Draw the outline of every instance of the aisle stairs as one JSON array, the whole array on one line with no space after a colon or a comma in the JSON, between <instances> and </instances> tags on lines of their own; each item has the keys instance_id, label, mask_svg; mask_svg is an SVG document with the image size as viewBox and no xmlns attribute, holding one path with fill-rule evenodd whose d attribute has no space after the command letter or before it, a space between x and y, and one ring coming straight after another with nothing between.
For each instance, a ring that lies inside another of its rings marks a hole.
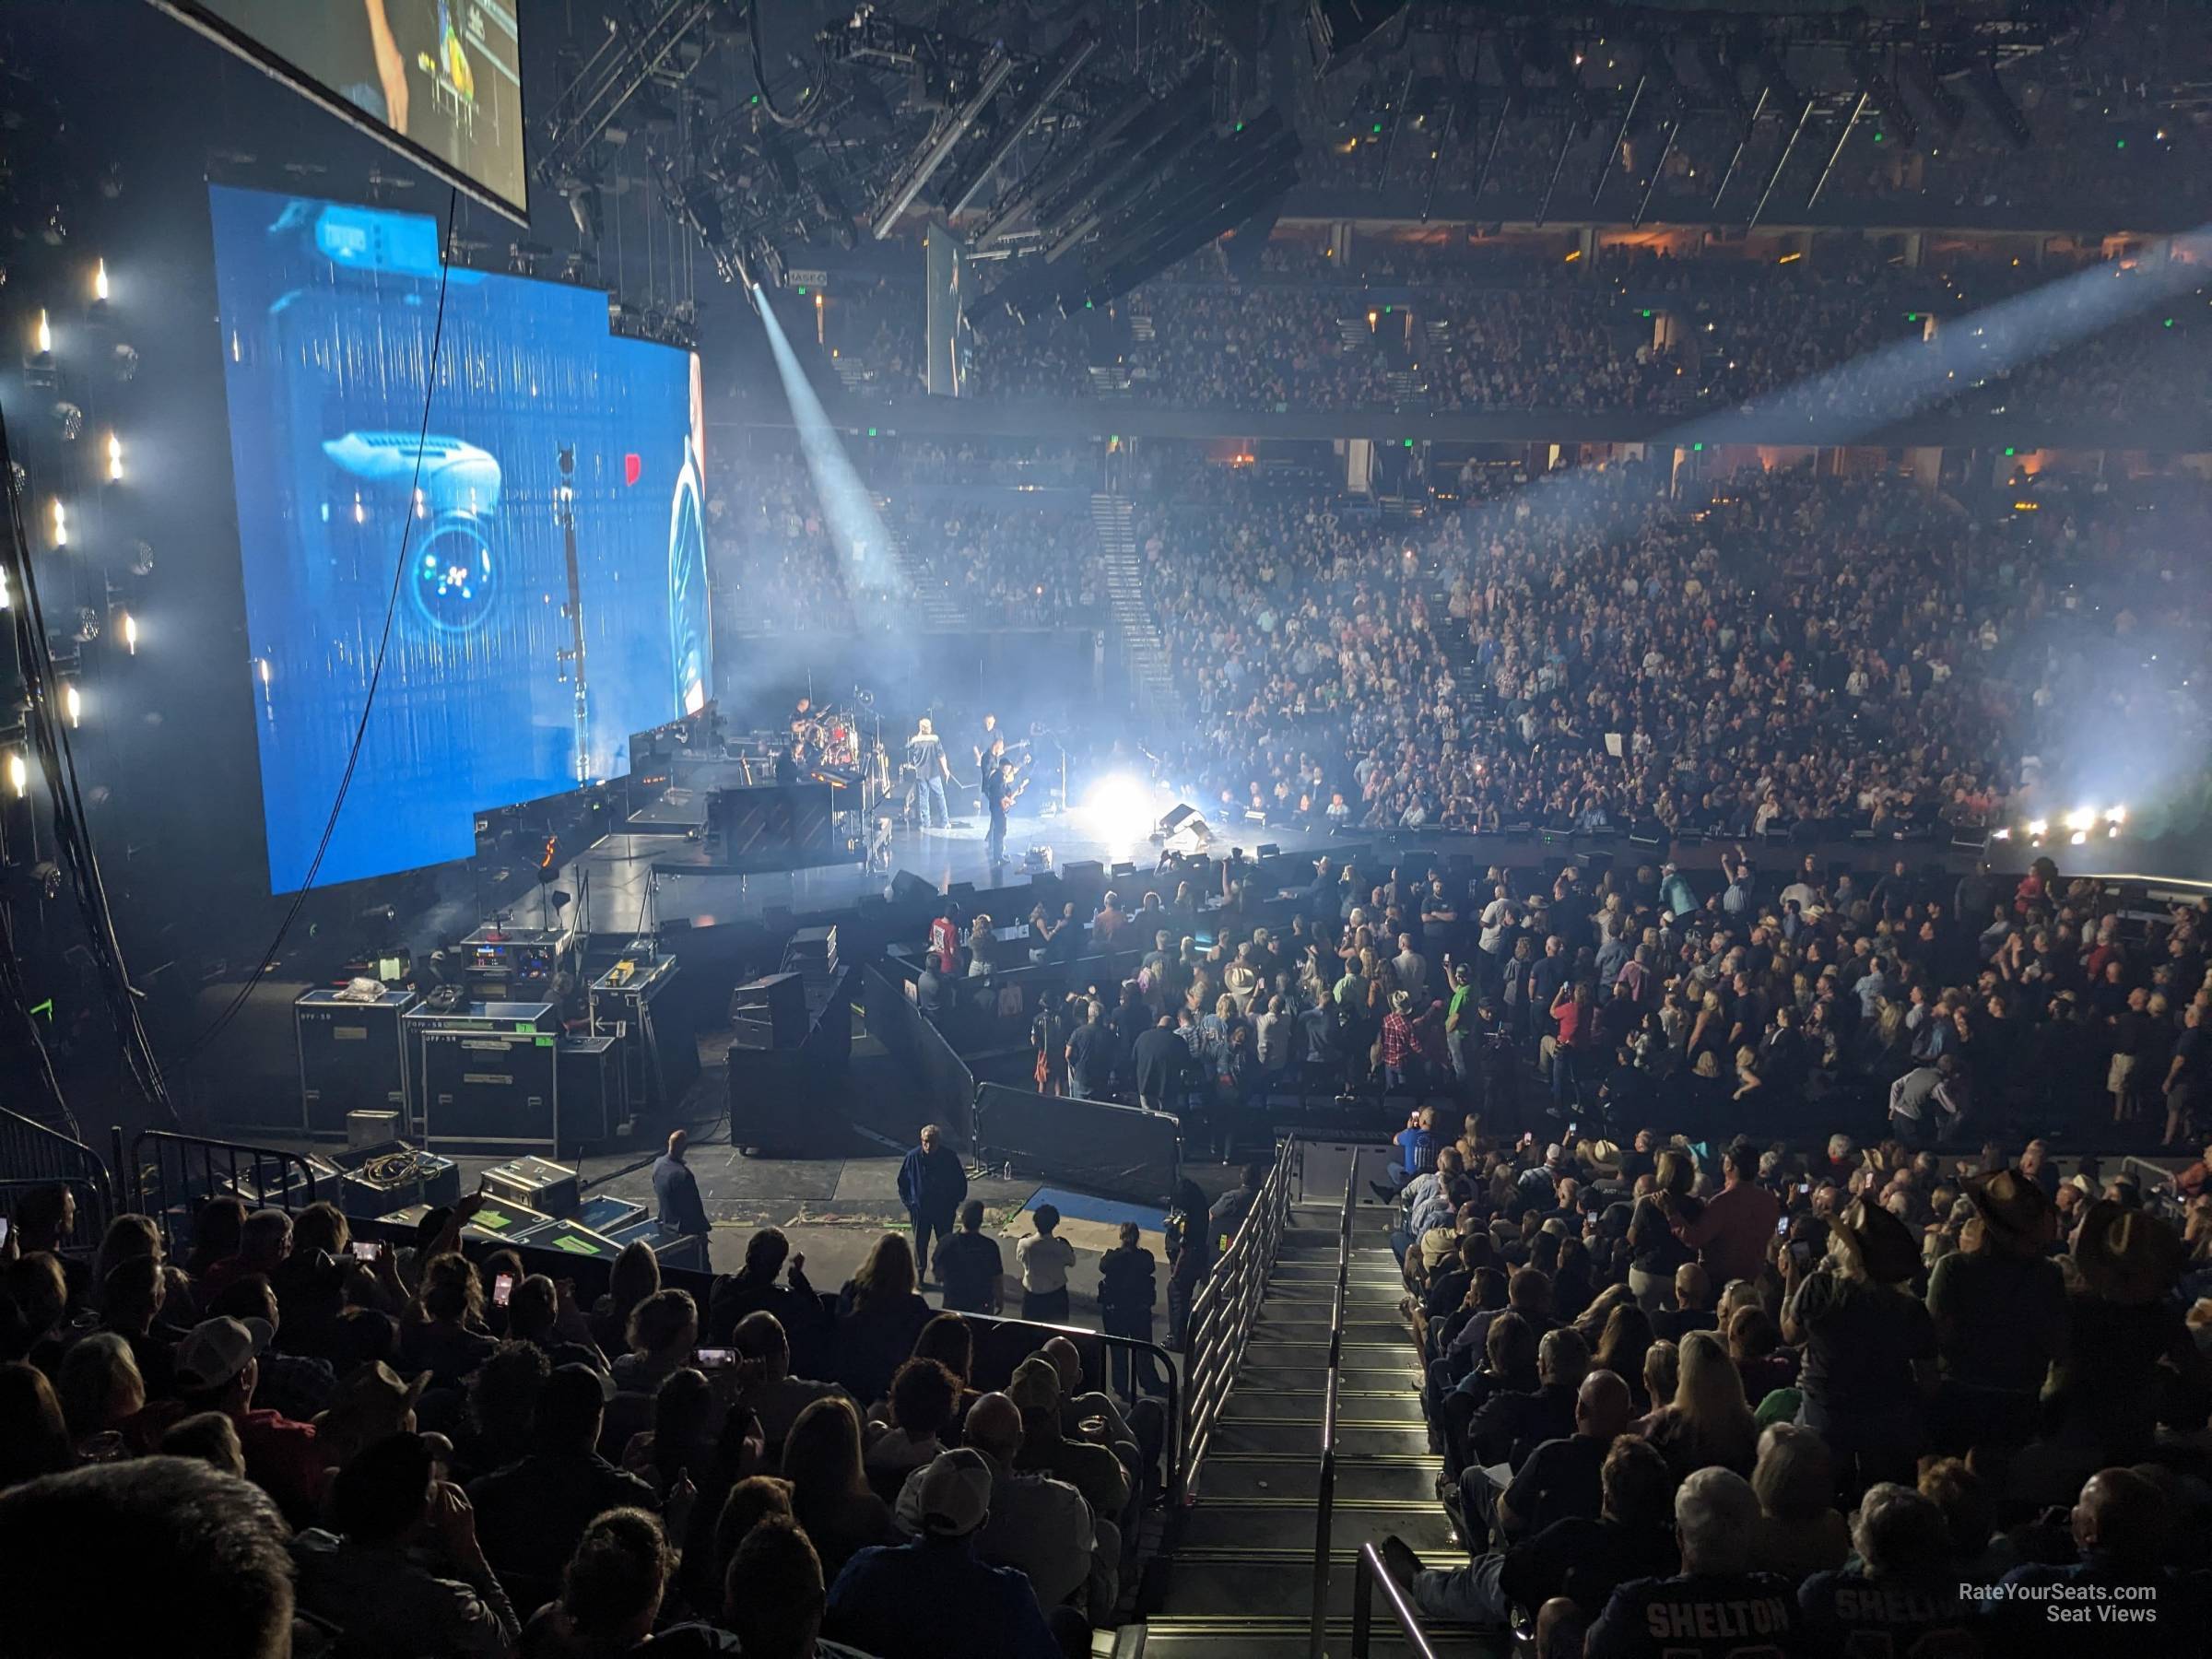
<instances>
[{"instance_id":1,"label":"aisle stairs","mask_svg":"<svg viewBox=\"0 0 2212 1659\"><path fill-rule=\"evenodd\" d=\"M1143 561L1134 533L1132 504L1126 497L1096 492L1091 499L1091 514L1101 554L1114 624L1123 645L1133 694L1143 712L1156 717L1171 708L1172 686L1164 641L1145 595Z\"/></svg>"},{"instance_id":2,"label":"aisle stairs","mask_svg":"<svg viewBox=\"0 0 2212 1659\"><path fill-rule=\"evenodd\" d=\"M926 559L909 547L896 524L889 497L878 494L873 498L892 558L912 596L924 632L959 632L968 630L973 624L953 599L948 582L933 571Z\"/></svg>"},{"instance_id":3,"label":"aisle stairs","mask_svg":"<svg viewBox=\"0 0 2212 1659\"><path fill-rule=\"evenodd\" d=\"M1195 1505L1184 1517L1159 1608L1147 1619L1140 1652L1147 1659L1309 1659L1341 1210L1338 1204L1297 1205L1233 1388L1208 1445ZM1359 1546L1395 1532L1428 1559L1448 1567L1465 1559L1434 1492L1441 1460L1430 1453L1420 1406L1418 1359L1399 1302L1405 1289L1386 1240L1392 1210L1364 1200L1355 1211L1341 1348L1325 1609L1325 1652L1348 1655L1354 1560ZM1447 1630L1430 1634L1440 1654L1502 1654L1505 1641ZM1395 1658L1410 1651L1381 1607L1372 1653Z\"/></svg>"}]
</instances>

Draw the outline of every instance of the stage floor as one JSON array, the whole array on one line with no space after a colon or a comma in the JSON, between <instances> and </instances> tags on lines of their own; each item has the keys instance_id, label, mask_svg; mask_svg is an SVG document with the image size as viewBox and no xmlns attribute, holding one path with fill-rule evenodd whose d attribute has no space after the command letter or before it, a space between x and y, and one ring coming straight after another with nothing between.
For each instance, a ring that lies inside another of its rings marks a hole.
<instances>
[{"instance_id":1,"label":"stage floor","mask_svg":"<svg viewBox=\"0 0 2212 1659\"><path fill-rule=\"evenodd\" d=\"M1007 839L1008 862L994 870L987 857L987 821L979 817L938 830L893 827L891 872L871 872L856 863L796 871L733 875L688 873L673 867L699 846L679 835L624 831L608 835L564 867L559 885L573 892L588 872L594 932L619 933L643 915L647 886L660 866L653 909L659 922L687 921L697 926L762 918L771 907L799 914L848 908L864 895L884 895L895 871L906 871L941 890L952 883L971 882L980 893L1002 887L1021 888L1030 880L1023 855L1033 846L1052 848L1054 870L1082 860L1137 864L1138 874L1125 879L1137 895L1166 883L1163 899L1172 897L1173 871L1151 875L1160 857L1157 844L1110 841L1086 832L1074 816L1014 821ZM1234 843L1250 852L1264 841L1291 852L1325 850L1329 837L1259 830Z\"/></svg>"}]
</instances>

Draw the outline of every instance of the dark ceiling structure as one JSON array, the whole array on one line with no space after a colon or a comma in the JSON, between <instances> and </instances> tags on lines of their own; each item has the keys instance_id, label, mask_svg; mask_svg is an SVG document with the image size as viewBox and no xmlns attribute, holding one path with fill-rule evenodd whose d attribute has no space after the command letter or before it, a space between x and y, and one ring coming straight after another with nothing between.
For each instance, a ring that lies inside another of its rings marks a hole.
<instances>
[{"instance_id":1,"label":"dark ceiling structure","mask_svg":"<svg viewBox=\"0 0 2212 1659\"><path fill-rule=\"evenodd\" d=\"M595 42L564 54L561 95L541 123L535 166L542 184L560 193L586 241L597 235L604 193L637 180L659 194L729 283L772 288L814 252L943 225L984 274L969 316L1066 312L1112 299L1231 229L1264 237L1321 160L1352 153L1378 177L1409 172L1424 218L1439 198L1480 201L1504 167L1541 223L1630 182L1633 223L1642 223L1669 159L1693 148L1712 211L1756 226L1788 169L1815 170L1801 205L1813 206L1854 134L1909 147L1951 142L1966 127L1981 144L2027 147L2038 137L2032 105L2063 52L2094 31L2100 7L2063 4L1542 5L1488 0L1159 0L1129 4L889 0L831 12L824 0L626 0Z\"/></svg>"}]
</instances>

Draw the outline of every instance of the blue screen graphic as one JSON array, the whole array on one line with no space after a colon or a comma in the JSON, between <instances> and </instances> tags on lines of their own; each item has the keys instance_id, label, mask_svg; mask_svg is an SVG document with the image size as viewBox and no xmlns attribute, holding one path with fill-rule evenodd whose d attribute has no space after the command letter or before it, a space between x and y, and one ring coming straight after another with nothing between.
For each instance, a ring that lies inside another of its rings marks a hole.
<instances>
[{"instance_id":1,"label":"blue screen graphic","mask_svg":"<svg viewBox=\"0 0 2212 1659\"><path fill-rule=\"evenodd\" d=\"M678 349L609 336L603 292L455 268L450 274L427 430L423 416L440 303L440 226L432 218L215 186L210 198L272 890L295 891L306 879L359 721L405 538L392 633L359 765L316 884L321 887L470 855L477 811L543 797L628 771L629 737L703 705L712 671L702 529L699 381L695 359Z\"/></svg>"}]
</instances>

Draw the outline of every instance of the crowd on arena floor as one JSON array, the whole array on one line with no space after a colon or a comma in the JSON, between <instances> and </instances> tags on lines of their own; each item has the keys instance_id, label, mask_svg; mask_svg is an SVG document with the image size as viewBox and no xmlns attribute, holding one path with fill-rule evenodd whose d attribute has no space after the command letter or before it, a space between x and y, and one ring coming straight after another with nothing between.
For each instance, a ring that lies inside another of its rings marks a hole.
<instances>
[{"instance_id":1,"label":"crowd on arena floor","mask_svg":"<svg viewBox=\"0 0 2212 1659\"><path fill-rule=\"evenodd\" d=\"M1759 1139L1694 1143L1662 1128L1518 1148L1473 1116L1458 1136L1432 1113L1402 1135L1400 1252L1431 1441L1445 1462L1437 1490L1466 1553L1423 1559L1393 1535L1381 1549L1388 1570L1430 1621L1535 1626L1539 1652L1600 1658L1665 1653L1906 1652L2181 1654L2201 1651L2212 1589L2202 1564L2212 1515L2206 1423L2212 1383L2202 1309L2212 1215L2198 1200L2183 1233L2149 1211L2133 1182L2062 1176L2041 1142L2006 1143L1959 1159L1839 1136L1802 1156ZM2053 1603L2129 1602L2141 1608L2124 1645L2050 1617ZM1677 1122L1656 1106L1633 1122Z\"/></svg>"},{"instance_id":2,"label":"crowd on arena floor","mask_svg":"<svg viewBox=\"0 0 2212 1659\"><path fill-rule=\"evenodd\" d=\"M1261 807L1287 821L1368 826L1629 828L1648 821L1743 837L1792 822L1873 828L1983 819L2051 801L2022 759L2057 777L2145 728L2204 730L2201 675L2212 617L2174 567L2203 509L2143 515L2126 490L2071 497L2008 524L1981 522L1945 494L1886 477L1823 478L1806 470L1743 473L1676 502L1632 465L1576 475L1415 523L1253 492L1241 504L1146 512L1139 526L1156 608L1182 694L1182 727L1167 771L1224 810Z\"/></svg>"},{"instance_id":3,"label":"crowd on arena floor","mask_svg":"<svg viewBox=\"0 0 2212 1659\"><path fill-rule=\"evenodd\" d=\"M1230 881L1230 904L1200 912L1187 886L1104 898L1091 936L1147 948L1133 977L1037 1019L1039 1087L1181 1112L1188 1137L1230 1157L1276 1096L1379 1088L1412 1109L1377 1195L1390 1201L1441 1500L1465 1556L1418 1558L1394 1536L1382 1556L1431 1626L1535 1627L1540 1653L1737 1653L1753 1606L1763 1653L2085 1651L2043 1621L2045 1600L2100 1594L2149 1606L2127 1652L2197 1653L2212 1601L2203 1554L2212 1525L2212 900L2141 925L2097 882L2065 883L2044 860L2024 879L1937 879L1900 859L1877 877L1805 860L1761 872L1737 849L1701 897L1673 868L1561 872L1547 888L1321 859L1308 887L1278 896ZM2157 1135L2192 1162L2169 1180L2056 1155L2053 1143L2108 1147Z\"/></svg>"},{"instance_id":4,"label":"crowd on arena floor","mask_svg":"<svg viewBox=\"0 0 2212 1659\"><path fill-rule=\"evenodd\" d=\"M1051 1659L1088 1652L1091 1623L1112 1618L1143 1512L1159 1496L1165 1418L1126 1375L1117 1399L1069 1339L968 1319L1000 1308L1002 1262L956 1154L927 1137L906 1161L917 1218L935 1222L944 1312L924 1301L913 1245L888 1232L835 1295L817 1291L781 1231L756 1232L742 1267L700 1295L665 1286L649 1245L626 1248L595 1304L502 1251L472 1262L460 1240L483 1194L429 1211L408 1246L360 1252L336 1206L253 1211L225 1196L200 1207L184 1259L170 1259L148 1217L118 1216L95 1249L73 1249L74 1195L59 1186L19 1193L0 1266L0 1556L10 1588L0 1652L66 1659L184 1647L209 1659L684 1656L741 1653L748 1659ZM1150 1329L1154 1259L1131 1244L1107 1258L1117 1309ZM1019 1253L1027 1312L1047 1272L1067 1275L1044 1212ZM686 1214L680 1134L654 1174L665 1203Z\"/></svg>"}]
</instances>

